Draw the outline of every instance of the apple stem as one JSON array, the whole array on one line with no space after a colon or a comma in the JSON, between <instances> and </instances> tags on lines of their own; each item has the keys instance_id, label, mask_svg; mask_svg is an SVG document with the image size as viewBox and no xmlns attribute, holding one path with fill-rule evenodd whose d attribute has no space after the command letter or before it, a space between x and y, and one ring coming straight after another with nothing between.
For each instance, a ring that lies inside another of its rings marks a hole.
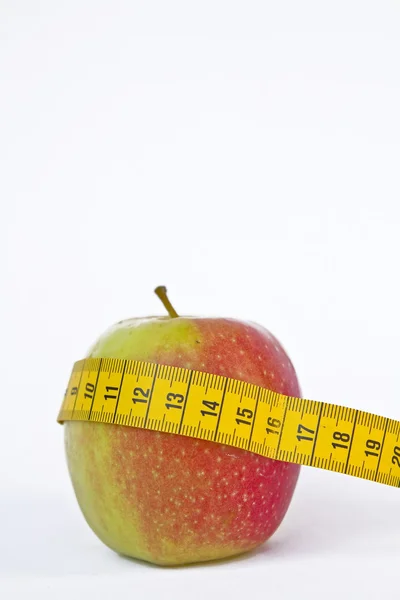
<instances>
[{"instance_id":1,"label":"apple stem","mask_svg":"<svg viewBox=\"0 0 400 600\"><path fill-rule=\"evenodd\" d=\"M159 297L167 311L168 311L169 315L171 318L175 318L179 317L179 316L172 305L168 298L167 294L167 290L165 286L159 286L154 289L155 294Z\"/></svg>"}]
</instances>

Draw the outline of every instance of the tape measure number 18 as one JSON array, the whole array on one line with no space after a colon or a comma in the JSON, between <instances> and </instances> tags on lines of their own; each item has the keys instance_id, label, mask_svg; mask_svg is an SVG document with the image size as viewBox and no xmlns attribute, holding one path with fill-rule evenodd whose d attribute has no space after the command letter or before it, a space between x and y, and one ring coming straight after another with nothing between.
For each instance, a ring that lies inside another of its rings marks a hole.
<instances>
[{"instance_id":1,"label":"tape measure number 18","mask_svg":"<svg viewBox=\"0 0 400 600\"><path fill-rule=\"evenodd\" d=\"M331 470L393 486L400 487L400 422L361 411L321 402L286 396L252 384L199 371L129 360L90 358L75 363L57 421L61 423L70 420L114 424L188 436L238 447L271 458Z\"/></svg>"}]
</instances>

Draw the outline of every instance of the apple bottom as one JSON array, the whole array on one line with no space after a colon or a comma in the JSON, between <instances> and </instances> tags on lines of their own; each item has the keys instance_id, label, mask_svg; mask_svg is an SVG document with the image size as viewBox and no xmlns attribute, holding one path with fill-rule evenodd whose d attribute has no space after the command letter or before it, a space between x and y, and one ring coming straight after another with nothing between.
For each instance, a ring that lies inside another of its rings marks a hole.
<instances>
[{"instance_id":1,"label":"apple bottom","mask_svg":"<svg viewBox=\"0 0 400 600\"><path fill-rule=\"evenodd\" d=\"M90 527L105 544L119 553L161 565L174 565L219 559L248 551L265 542L276 530L287 511L298 477L300 466L272 460L237 448L181 436L121 426L83 422L66 422L65 427L65 441L68 466L78 503Z\"/></svg>"}]
</instances>

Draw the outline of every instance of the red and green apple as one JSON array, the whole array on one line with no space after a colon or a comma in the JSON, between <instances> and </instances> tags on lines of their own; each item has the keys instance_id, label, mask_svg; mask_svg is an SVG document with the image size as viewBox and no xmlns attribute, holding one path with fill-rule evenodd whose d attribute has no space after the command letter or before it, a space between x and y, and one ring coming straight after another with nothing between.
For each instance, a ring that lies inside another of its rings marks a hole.
<instances>
[{"instance_id":1,"label":"red and green apple","mask_svg":"<svg viewBox=\"0 0 400 600\"><path fill-rule=\"evenodd\" d=\"M272 460L238 448L178 435L116 425L74 421L65 423L65 441L68 466L78 503L90 527L105 544L119 553L162 565L177 565L223 558L245 552L265 542L278 528L289 506L299 474L299 465ZM155 290L166 306L170 316L129 319L118 323L105 332L91 348L87 356L139 360L203 371L252 383L290 396L300 396L300 388L293 365L278 340L264 328L253 323L226 318L179 317L167 299L165 287Z\"/></svg>"}]
</instances>

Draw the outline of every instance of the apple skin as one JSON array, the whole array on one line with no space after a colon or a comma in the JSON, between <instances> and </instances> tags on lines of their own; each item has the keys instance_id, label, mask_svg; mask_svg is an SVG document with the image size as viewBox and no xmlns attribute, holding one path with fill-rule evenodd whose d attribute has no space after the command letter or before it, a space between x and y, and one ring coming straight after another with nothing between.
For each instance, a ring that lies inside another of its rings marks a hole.
<instances>
[{"instance_id":1,"label":"apple skin","mask_svg":"<svg viewBox=\"0 0 400 600\"><path fill-rule=\"evenodd\" d=\"M119 553L161 565L178 565L228 557L254 548L266 541L277 529L289 506L297 482L300 466L266 458L237 448L182 436L116 425L81 422L65 422L65 442L68 468L79 505L90 527L105 544ZM221 318L165 317L125 320L112 327L92 347L87 356L139 360L199 370L250 382L285 394L300 397L300 388L293 365L277 339L265 329L253 323Z\"/></svg>"}]
</instances>

